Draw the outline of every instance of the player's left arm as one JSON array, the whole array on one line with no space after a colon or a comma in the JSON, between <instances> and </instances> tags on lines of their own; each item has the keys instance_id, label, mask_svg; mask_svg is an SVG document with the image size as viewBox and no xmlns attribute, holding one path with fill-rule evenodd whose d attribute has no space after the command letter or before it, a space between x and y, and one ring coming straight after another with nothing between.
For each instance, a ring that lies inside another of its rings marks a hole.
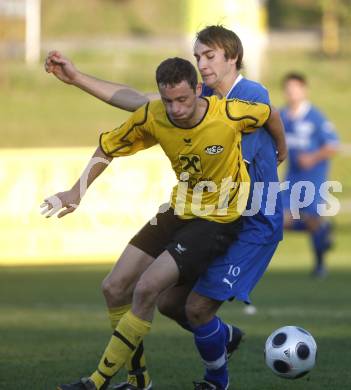
<instances>
[{"instance_id":1,"label":"player's left arm","mask_svg":"<svg viewBox=\"0 0 351 390\"><path fill-rule=\"evenodd\" d=\"M337 154L339 147L333 144L328 144L315 151L316 152L300 153L298 157L298 162L299 166L303 169L309 169L313 167L322 161L331 159L333 157Z\"/></svg>"},{"instance_id":2,"label":"player's left arm","mask_svg":"<svg viewBox=\"0 0 351 390\"><path fill-rule=\"evenodd\" d=\"M310 152L300 153L298 156L298 162L299 166L303 169L308 169L312 168L319 163L323 161L328 160L335 156L339 150L339 140L333 124L330 122L320 114L321 117L319 125L317 127L317 135L320 146L316 151Z\"/></svg>"}]
</instances>

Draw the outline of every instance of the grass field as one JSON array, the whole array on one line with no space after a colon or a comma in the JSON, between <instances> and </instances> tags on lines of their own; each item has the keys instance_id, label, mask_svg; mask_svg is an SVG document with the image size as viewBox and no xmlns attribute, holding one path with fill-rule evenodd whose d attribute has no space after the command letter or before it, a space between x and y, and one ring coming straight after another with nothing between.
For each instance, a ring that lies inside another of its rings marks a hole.
<instances>
[{"instance_id":1,"label":"grass field","mask_svg":"<svg viewBox=\"0 0 351 390\"><path fill-rule=\"evenodd\" d=\"M247 334L245 342L229 364L233 389L248 390L334 390L347 389L351 382L349 363L351 359L351 313L350 308L351 292L350 288L351 270L348 263L349 255L349 236L345 227L336 232L336 247L329 255L330 275L326 280L314 280L309 277L311 258L306 239L301 235L288 235L281 245L269 271L255 290L252 297L259 310L255 316L248 316L243 313L241 303L226 303L221 312L224 319L243 328ZM34 390L51 390L61 381L71 381L92 371L110 335L104 303L99 288L101 281L112 265L80 266L2 268L0 274L0 389L13 390L27 389ZM180 390L192 388L191 381L201 377L202 367L194 349L191 336L167 319L157 315L152 332L146 339L146 346L149 353L148 362L156 389L169 389ZM263 360L263 348L266 337L276 328L290 324L296 324L310 330L315 337L319 348L317 366L308 376L295 381L284 380L273 375L266 367Z\"/></svg>"}]
</instances>

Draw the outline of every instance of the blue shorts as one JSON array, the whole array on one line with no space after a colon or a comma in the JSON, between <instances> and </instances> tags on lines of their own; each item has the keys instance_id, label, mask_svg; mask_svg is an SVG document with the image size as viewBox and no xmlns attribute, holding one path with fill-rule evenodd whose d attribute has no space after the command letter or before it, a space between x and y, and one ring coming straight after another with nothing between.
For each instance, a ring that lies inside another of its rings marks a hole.
<instances>
[{"instance_id":1,"label":"blue shorts","mask_svg":"<svg viewBox=\"0 0 351 390\"><path fill-rule=\"evenodd\" d=\"M197 294L220 301L224 301L235 298L237 300L250 303L249 295L265 271L277 247L279 242L264 244L258 244L241 241L236 241L230 247L226 255L216 258L211 264L205 273L197 281L193 289Z\"/></svg>"}]
</instances>

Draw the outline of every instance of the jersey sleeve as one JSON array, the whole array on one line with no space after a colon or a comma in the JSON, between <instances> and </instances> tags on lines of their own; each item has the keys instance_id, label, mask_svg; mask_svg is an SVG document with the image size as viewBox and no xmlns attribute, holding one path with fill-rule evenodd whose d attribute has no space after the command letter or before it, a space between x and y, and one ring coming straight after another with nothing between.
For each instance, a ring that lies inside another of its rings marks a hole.
<instances>
[{"instance_id":1,"label":"jersey sleeve","mask_svg":"<svg viewBox=\"0 0 351 390\"><path fill-rule=\"evenodd\" d=\"M270 99L268 90L265 87L258 83L247 80L244 81L246 81L243 88L240 91L240 96L233 96L233 98L237 98L242 100L267 104L270 104Z\"/></svg>"},{"instance_id":2,"label":"jersey sleeve","mask_svg":"<svg viewBox=\"0 0 351 390\"><path fill-rule=\"evenodd\" d=\"M149 148L158 143L156 139L152 136L148 130L148 110L149 104L145 105L133 113L128 120L119 127L114 129L111 131L102 133L100 137L100 147L106 155L113 157L118 157L132 155L141 150Z\"/></svg>"},{"instance_id":3,"label":"jersey sleeve","mask_svg":"<svg viewBox=\"0 0 351 390\"><path fill-rule=\"evenodd\" d=\"M319 142L322 146L327 145L333 145L338 146L339 143L339 139L337 133L336 133L334 125L324 117L322 117L322 119L319 125Z\"/></svg>"},{"instance_id":4,"label":"jersey sleeve","mask_svg":"<svg viewBox=\"0 0 351 390\"><path fill-rule=\"evenodd\" d=\"M227 115L231 120L238 123L239 130L243 132L250 132L254 131L258 128L262 127L269 118L271 110L269 105L260 103L245 101L237 99L227 101L226 109Z\"/></svg>"}]
</instances>

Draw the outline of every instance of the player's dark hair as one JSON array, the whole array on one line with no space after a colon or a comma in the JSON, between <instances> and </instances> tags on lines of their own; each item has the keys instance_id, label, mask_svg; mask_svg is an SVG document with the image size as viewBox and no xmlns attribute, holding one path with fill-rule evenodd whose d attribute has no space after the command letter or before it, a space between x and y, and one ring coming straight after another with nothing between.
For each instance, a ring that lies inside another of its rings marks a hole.
<instances>
[{"instance_id":1,"label":"player's dark hair","mask_svg":"<svg viewBox=\"0 0 351 390\"><path fill-rule=\"evenodd\" d=\"M243 46L241 41L239 37L232 31L228 29L221 25L211 25L203 29L196 34L196 39L202 43L212 48L218 47L224 49L225 59L233 59L237 57L236 68L238 70L242 69L243 53Z\"/></svg>"},{"instance_id":2,"label":"player's dark hair","mask_svg":"<svg viewBox=\"0 0 351 390\"><path fill-rule=\"evenodd\" d=\"M283 77L282 82L283 87L287 82L292 80L299 81L301 84L306 85L307 85L307 80L305 76L301 73L297 72L289 72Z\"/></svg>"},{"instance_id":3,"label":"player's dark hair","mask_svg":"<svg viewBox=\"0 0 351 390\"><path fill-rule=\"evenodd\" d=\"M177 57L169 58L163 61L158 67L156 71L156 80L158 85L162 84L172 86L179 84L183 81L187 81L191 88L195 91L198 83L197 74L195 67L187 60Z\"/></svg>"}]
</instances>

